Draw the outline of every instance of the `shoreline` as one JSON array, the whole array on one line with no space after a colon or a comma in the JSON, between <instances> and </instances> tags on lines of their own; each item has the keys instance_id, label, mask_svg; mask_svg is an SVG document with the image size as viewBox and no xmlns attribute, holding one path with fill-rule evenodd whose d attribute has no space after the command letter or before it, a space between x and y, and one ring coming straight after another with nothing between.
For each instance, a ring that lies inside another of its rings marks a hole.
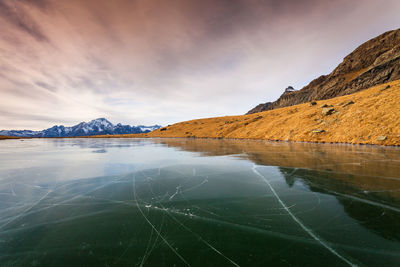
<instances>
[{"instance_id":1,"label":"shoreline","mask_svg":"<svg viewBox=\"0 0 400 267\"><path fill-rule=\"evenodd\" d=\"M201 138L224 139L265 140L265 141L321 143L338 144L391 146L396 147L400 146L400 80L383 84L352 94L324 100L316 101L316 103L305 103L288 107L247 115L229 116L201 119L186 121L167 126L149 133L106 136L92 136L92 138L160 138L164 137L171 138Z\"/></svg>"},{"instance_id":2,"label":"shoreline","mask_svg":"<svg viewBox=\"0 0 400 267\"><path fill-rule=\"evenodd\" d=\"M261 140L273 142L296 142L305 143L330 144L371 145L375 146L400 147L400 80L375 86L356 93L329 99L316 101L247 115L228 116L190 120L169 125L148 133L113 135L102 135L71 137L46 137L47 138L183 138ZM2 137L6 139L18 139L41 138L45 137Z\"/></svg>"},{"instance_id":3,"label":"shoreline","mask_svg":"<svg viewBox=\"0 0 400 267\"><path fill-rule=\"evenodd\" d=\"M332 145L355 146L366 146L388 148L400 148L400 145L381 144L363 143L351 143L341 142L311 141L305 141L283 140L270 140L266 139L246 138L230 138L208 137L172 137L174 136L166 137L130 136L96 135L98 136L87 136L65 137L27 137L5 138L0 140L12 140L37 139L169 139L200 140L227 140L250 141L260 141L274 143L312 144L325 145Z\"/></svg>"}]
</instances>

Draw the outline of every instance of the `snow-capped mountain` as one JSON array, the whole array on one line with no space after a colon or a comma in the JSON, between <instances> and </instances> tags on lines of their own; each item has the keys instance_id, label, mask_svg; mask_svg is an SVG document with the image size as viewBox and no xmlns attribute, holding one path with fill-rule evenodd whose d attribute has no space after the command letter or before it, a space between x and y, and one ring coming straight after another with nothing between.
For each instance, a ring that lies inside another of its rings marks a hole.
<instances>
[{"instance_id":1,"label":"snow-capped mountain","mask_svg":"<svg viewBox=\"0 0 400 267\"><path fill-rule=\"evenodd\" d=\"M110 122L104 118L100 118L87 122L82 122L74 126L70 127L66 127L62 125L56 125L50 128L41 131L23 130L4 130L0 131L0 135L12 136L25 137L65 137L82 136L114 134L121 134L144 133L149 132L157 129L162 127L160 125L146 126L141 125L137 126L123 125L119 123L115 125Z\"/></svg>"}]
</instances>

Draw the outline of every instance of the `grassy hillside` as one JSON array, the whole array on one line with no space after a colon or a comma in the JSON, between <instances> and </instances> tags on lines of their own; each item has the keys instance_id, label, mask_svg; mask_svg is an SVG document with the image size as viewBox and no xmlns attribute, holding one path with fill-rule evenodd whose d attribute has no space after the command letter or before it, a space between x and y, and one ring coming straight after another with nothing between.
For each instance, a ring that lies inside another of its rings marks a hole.
<instances>
[{"instance_id":1,"label":"grassy hillside","mask_svg":"<svg viewBox=\"0 0 400 267\"><path fill-rule=\"evenodd\" d=\"M320 100L315 104L305 103L294 106L247 115L220 117L187 121L168 126L146 134L109 136L110 137L187 137L210 138L237 138L294 141L325 142L340 143L390 145L400 145L400 80L373 87L357 93L327 100Z\"/></svg>"}]
</instances>

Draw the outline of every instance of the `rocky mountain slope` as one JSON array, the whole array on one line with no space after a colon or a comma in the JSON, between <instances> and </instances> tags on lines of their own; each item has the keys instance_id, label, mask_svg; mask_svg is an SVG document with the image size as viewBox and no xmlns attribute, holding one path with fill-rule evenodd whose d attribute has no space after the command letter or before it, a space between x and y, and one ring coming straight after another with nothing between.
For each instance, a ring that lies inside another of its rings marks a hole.
<instances>
[{"instance_id":1,"label":"rocky mountain slope","mask_svg":"<svg viewBox=\"0 0 400 267\"><path fill-rule=\"evenodd\" d=\"M300 90L292 92L285 92L276 102L261 104L246 113L250 114L273 109L290 106L316 100L322 100L354 93L373 86L400 79L400 29L397 30L389 31L378 36L366 42L358 47L350 54L344 58L343 62L336 67L329 75L322 75Z\"/></svg>"},{"instance_id":2,"label":"rocky mountain slope","mask_svg":"<svg viewBox=\"0 0 400 267\"><path fill-rule=\"evenodd\" d=\"M71 127L66 127L62 125L56 125L50 128L41 131L21 130L4 130L0 131L0 135L8 136L29 137L62 137L85 136L98 135L131 134L144 133L152 131L157 129L161 127L160 125L148 126L137 126L123 125L119 123L115 125L110 122L104 118L98 118L87 123L83 122Z\"/></svg>"}]
</instances>

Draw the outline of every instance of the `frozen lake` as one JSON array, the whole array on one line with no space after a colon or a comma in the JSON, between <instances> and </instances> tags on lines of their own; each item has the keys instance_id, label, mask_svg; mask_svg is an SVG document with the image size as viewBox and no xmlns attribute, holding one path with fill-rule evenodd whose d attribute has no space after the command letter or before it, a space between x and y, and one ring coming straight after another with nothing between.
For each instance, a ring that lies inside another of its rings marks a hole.
<instances>
[{"instance_id":1,"label":"frozen lake","mask_svg":"<svg viewBox=\"0 0 400 267\"><path fill-rule=\"evenodd\" d=\"M303 266L340 265L400 266L400 149L366 146L272 143L258 141L177 139L32 139L0 141L0 266L269 266Z\"/></svg>"}]
</instances>

